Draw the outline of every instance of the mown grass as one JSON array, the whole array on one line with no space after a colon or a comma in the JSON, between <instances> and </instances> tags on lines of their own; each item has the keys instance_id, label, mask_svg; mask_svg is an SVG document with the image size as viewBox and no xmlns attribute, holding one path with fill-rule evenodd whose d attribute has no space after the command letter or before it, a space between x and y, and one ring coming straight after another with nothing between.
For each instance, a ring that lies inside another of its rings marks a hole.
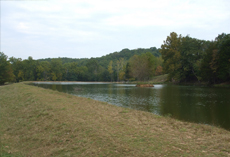
<instances>
[{"instance_id":1,"label":"mown grass","mask_svg":"<svg viewBox=\"0 0 230 157\"><path fill-rule=\"evenodd\" d=\"M55 91L44 89L38 87L26 85L21 83L10 85L0 87L0 102L1 108L0 112L1 116L0 122L1 146L1 156L11 157L16 156L106 156L200 156L230 156L230 132L223 129L205 125L183 122L167 117L162 117L146 112L119 107L90 99L77 97Z\"/></svg>"}]
</instances>

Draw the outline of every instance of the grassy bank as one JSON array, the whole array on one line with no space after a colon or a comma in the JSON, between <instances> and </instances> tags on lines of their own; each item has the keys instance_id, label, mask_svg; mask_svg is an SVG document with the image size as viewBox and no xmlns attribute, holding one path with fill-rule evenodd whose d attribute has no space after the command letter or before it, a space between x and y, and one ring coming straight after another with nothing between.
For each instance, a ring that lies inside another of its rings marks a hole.
<instances>
[{"instance_id":1,"label":"grassy bank","mask_svg":"<svg viewBox=\"0 0 230 157\"><path fill-rule=\"evenodd\" d=\"M0 121L1 145L1 156L74 156L170 156L230 156L230 132L219 128L203 125L184 122L169 118L155 115L150 113L128 109L111 105L90 99L77 97L63 93L62 93L20 83L4 86L0 86L0 93L1 117Z\"/></svg>"},{"instance_id":2,"label":"grassy bank","mask_svg":"<svg viewBox=\"0 0 230 157\"><path fill-rule=\"evenodd\" d=\"M166 83L168 75L169 74L163 74L165 75L154 76L151 80L147 81L132 81L128 83L134 84L136 83L137 84L162 84Z\"/></svg>"}]
</instances>

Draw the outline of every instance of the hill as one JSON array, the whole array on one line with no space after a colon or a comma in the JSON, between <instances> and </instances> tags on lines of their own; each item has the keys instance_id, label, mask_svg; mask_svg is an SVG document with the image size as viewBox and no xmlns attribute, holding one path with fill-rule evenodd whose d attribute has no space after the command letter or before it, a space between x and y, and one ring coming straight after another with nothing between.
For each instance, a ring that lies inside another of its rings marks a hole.
<instances>
[{"instance_id":1,"label":"hill","mask_svg":"<svg viewBox=\"0 0 230 157\"><path fill-rule=\"evenodd\" d=\"M151 48L144 49L146 48L141 48L130 50L126 48L118 52L114 52L104 56L100 57L93 58L87 59L89 58L68 58L66 57L60 58L63 64L68 63L76 62L78 65L79 66L85 66L90 59L93 59L97 61L102 67L107 67L109 63L112 60L114 62L117 60L121 59L119 58L124 58L124 60L129 60L132 56L136 55L140 55L144 53L149 52L155 56L156 57L162 56L161 55L159 51L160 50L155 47L151 47ZM38 59L38 61L46 61L51 62L52 59L59 59L57 58L47 58L43 59Z\"/></svg>"}]
</instances>

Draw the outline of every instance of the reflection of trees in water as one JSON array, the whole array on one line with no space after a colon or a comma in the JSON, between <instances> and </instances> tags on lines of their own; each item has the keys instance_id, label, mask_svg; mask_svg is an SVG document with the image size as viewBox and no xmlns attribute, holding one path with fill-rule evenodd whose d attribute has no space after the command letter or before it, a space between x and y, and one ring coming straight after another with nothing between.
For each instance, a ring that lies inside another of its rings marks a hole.
<instances>
[{"instance_id":1,"label":"reflection of trees in water","mask_svg":"<svg viewBox=\"0 0 230 157\"><path fill-rule=\"evenodd\" d=\"M155 90L152 88L142 88L136 87L131 90L126 90L126 98L128 98L128 101L127 99L130 108L132 108L144 111L153 112L155 113L156 111L156 107L158 103L157 102L157 90Z\"/></svg>"},{"instance_id":2,"label":"reflection of trees in water","mask_svg":"<svg viewBox=\"0 0 230 157\"><path fill-rule=\"evenodd\" d=\"M199 103L202 104L198 97L195 96L197 91L195 90L187 90L187 87L173 86L167 86L169 87L163 89L162 91L161 98L162 99L161 104L161 114L164 115L172 115L173 118L189 121L198 122L200 121L205 122L207 121L207 116L202 105L199 106L195 104Z\"/></svg>"},{"instance_id":3,"label":"reflection of trees in water","mask_svg":"<svg viewBox=\"0 0 230 157\"><path fill-rule=\"evenodd\" d=\"M160 109L161 107L160 114L163 115L172 115L176 118L178 118L179 113L178 113L179 111L178 106L180 99L179 101L179 97L174 96L178 94L175 93L178 93L178 89L176 88L171 87L173 86L167 86L167 88L163 88L161 91L160 96L161 99L160 104Z\"/></svg>"},{"instance_id":4,"label":"reflection of trees in water","mask_svg":"<svg viewBox=\"0 0 230 157\"><path fill-rule=\"evenodd\" d=\"M168 86L167 88L163 88L160 95L161 101L160 100L161 111L160 115L172 115L172 117L177 119L194 122L215 125L227 128L230 128L229 124L230 122L230 113L229 115L230 107L227 101L228 99L226 94L222 91L215 88L212 89L210 88L190 87L174 86ZM224 104L220 102L226 101Z\"/></svg>"},{"instance_id":5,"label":"reflection of trees in water","mask_svg":"<svg viewBox=\"0 0 230 157\"><path fill-rule=\"evenodd\" d=\"M230 104L228 95L227 93L230 92L226 90L226 93L223 89L213 88L214 89L210 89L210 93L212 93L212 95L208 100L206 103L208 104L209 108L210 119L209 119L211 123L210 124L218 125L222 127L228 127L230 130L230 126L228 126L230 123ZM216 118L217 117L219 118Z\"/></svg>"}]
</instances>

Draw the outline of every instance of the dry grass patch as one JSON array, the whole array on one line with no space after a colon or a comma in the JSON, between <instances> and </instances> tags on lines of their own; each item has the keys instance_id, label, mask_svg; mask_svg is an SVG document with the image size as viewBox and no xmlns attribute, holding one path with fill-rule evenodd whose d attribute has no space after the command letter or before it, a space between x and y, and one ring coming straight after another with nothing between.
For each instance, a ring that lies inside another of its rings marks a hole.
<instances>
[{"instance_id":1,"label":"dry grass patch","mask_svg":"<svg viewBox=\"0 0 230 157\"><path fill-rule=\"evenodd\" d=\"M77 97L55 91L40 88L19 83L7 86L0 87L1 123L1 155L4 156L230 156L230 132L219 128L203 125L184 122L169 118L159 116L149 113L115 106L90 99Z\"/></svg>"}]
</instances>

